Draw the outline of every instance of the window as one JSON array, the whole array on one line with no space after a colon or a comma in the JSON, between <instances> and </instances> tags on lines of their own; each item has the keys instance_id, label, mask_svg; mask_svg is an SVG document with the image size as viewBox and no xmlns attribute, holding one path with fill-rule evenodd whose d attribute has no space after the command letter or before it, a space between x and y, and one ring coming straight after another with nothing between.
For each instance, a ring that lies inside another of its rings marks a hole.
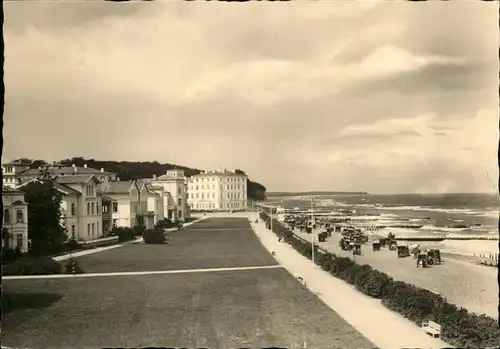
<instances>
[{"instance_id":1,"label":"window","mask_svg":"<svg viewBox=\"0 0 500 349\"><path fill-rule=\"evenodd\" d=\"M178 212L178 218L182 218L182 212L180 209Z\"/></svg>"},{"instance_id":2,"label":"window","mask_svg":"<svg viewBox=\"0 0 500 349\"><path fill-rule=\"evenodd\" d=\"M93 201L91 204L91 214L94 215L95 213L95 204Z\"/></svg>"},{"instance_id":3,"label":"window","mask_svg":"<svg viewBox=\"0 0 500 349\"><path fill-rule=\"evenodd\" d=\"M21 234L16 234L16 246L20 248L22 248L23 244L23 235Z\"/></svg>"},{"instance_id":4,"label":"window","mask_svg":"<svg viewBox=\"0 0 500 349\"><path fill-rule=\"evenodd\" d=\"M204 185L203 186L202 184L201 189L204 190Z\"/></svg>"},{"instance_id":5,"label":"window","mask_svg":"<svg viewBox=\"0 0 500 349\"><path fill-rule=\"evenodd\" d=\"M6 224L10 224L10 214L9 209L5 209L4 212L4 223Z\"/></svg>"},{"instance_id":6,"label":"window","mask_svg":"<svg viewBox=\"0 0 500 349\"><path fill-rule=\"evenodd\" d=\"M204 193L201 193L201 198L204 199Z\"/></svg>"},{"instance_id":7,"label":"window","mask_svg":"<svg viewBox=\"0 0 500 349\"><path fill-rule=\"evenodd\" d=\"M90 215L90 202L87 202L87 215Z\"/></svg>"},{"instance_id":8,"label":"window","mask_svg":"<svg viewBox=\"0 0 500 349\"><path fill-rule=\"evenodd\" d=\"M212 198L215 198L215 193L212 193Z\"/></svg>"},{"instance_id":9,"label":"window","mask_svg":"<svg viewBox=\"0 0 500 349\"><path fill-rule=\"evenodd\" d=\"M91 230L91 226L90 222L87 226L87 233L90 237Z\"/></svg>"},{"instance_id":10,"label":"window","mask_svg":"<svg viewBox=\"0 0 500 349\"><path fill-rule=\"evenodd\" d=\"M198 199L199 198L199 194L197 192L196 194L196 198Z\"/></svg>"},{"instance_id":11,"label":"window","mask_svg":"<svg viewBox=\"0 0 500 349\"><path fill-rule=\"evenodd\" d=\"M71 215L74 216L76 215L76 207L75 203L71 203Z\"/></svg>"},{"instance_id":12,"label":"window","mask_svg":"<svg viewBox=\"0 0 500 349\"><path fill-rule=\"evenodd\" d=\"M192 192L191 194L191 199L195 198L194 197L194 194Z\"/></svg>"},{"instance_id":13,"label":"window","mask_svg":"<svg viewBox=\"0 0 500 349\"><path fill-rule=\"evenodd\" d=\"M113 223L112 221L113 227L117 227L118 221L117 219L113 219Z\"/></svg>"},{"instance_id":14,"label":"window","mask_svg":"<svg viewBox=\"0 0 500 349\"><path fill-rule=\"evenodd\" d=\"M178 206L181 206L182 204L182 199L180 198L178 198Z\"/></svg>"},{"instance_id":15,"label":"window","mask_svg":"<svg viewBox=\"0 0 500 349\"><path fill-rule=\"evenodd\" d=\"M102 211L103 213L107 213L108 211L108 206L106 205L102 205Z\"/></svg>"},{"instance_id":16,"label":"window","mask_svg":"<svg viewBox=\"0 0 500 349\"><path fill-rule=\"evenodd\" d=\"M74 224L71 226L71 234L72 238L75 238L76 228Z\"/></svg>"},{"instance_id":17,"label":"window","mask_svg":"<svg viewBox=\"0 0 500 349\"><path fill-rule=\"evenodd\" d=\"M215 184L213 184L212 187L213 190L215 190Z\"/></svg>"},{"instance_id":18,"label":"window","mask_svg":"<svg viewBox=\"0 0 500 349\"><path fill-rule=\"evenodd\" d=\"M196 190L198 190L198 186L196 186Z\"/></svg>"},{"instance_id":19,"label":"window","mask_svg":"<svg viewBox=\"0 0 500 349\"><path fill-rule=\"evenodd\" d=\"M113 202L112 205L112 211L115 213L119 212L118 211L118 204L117 202Z\"/></svg>"},{"instance_id":20,"label":"window","mask_svg":"<svg viewBox=\"0 0 500 349\"><path fill-rule=\"evenodd\" d=\"M95 223L92 223L91 227L91 231L93 237L95 233Z\"/></svg>"},{"instance_id":21,"label":"window","mask_svg":"<svg viewBox=\"0 0 500 349\"><path fill-rule=\"evenodd\" d=\"M99 222L97 222L96 225L96 233L99 234Z\"/></svg>"},{"instance_id":22,"label":"window","mask_svg":"<svg viewBox=\"0 0 500 349\"><path fill-rule=\"evenodd\" d=\"M24 212L22 210L18 209L16 212L16 222L19 223L24 223Z\"/></svg>"}]
</instances>

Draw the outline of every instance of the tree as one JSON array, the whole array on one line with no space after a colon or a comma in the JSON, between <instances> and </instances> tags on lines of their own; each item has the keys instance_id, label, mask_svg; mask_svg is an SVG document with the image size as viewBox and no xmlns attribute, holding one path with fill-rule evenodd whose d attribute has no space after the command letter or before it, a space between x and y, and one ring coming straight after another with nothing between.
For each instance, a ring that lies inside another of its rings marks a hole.
<instances>
[{"instance_id":1,"label":"tree","mask_svg":"<svg viewBox=\"0 0 500 349\"><path fill-rule=\"evenodd\" d=\"M61 223L61 214L60 207L62 199L62 195L56 188L53 181L43 178L38 181L30 183L24 188L25 196L25 200L28 205L28 235L32 243L32 252L36 254L54 253L58 251L67 238L66 230Z\"/></svg>"}]
</instances>

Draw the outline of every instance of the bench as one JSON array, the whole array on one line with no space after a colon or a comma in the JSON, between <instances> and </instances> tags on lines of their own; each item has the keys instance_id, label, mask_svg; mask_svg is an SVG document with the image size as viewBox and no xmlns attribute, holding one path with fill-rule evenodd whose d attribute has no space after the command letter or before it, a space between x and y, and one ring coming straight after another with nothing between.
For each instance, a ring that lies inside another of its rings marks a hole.
<instances>
[{"instance_id":1,"label":"bench","mask_svg":"<svg viewBox=\"0 0 500 349\"><path fill-rule=\"evenodd\" d=\"M441 336L441 325L436 323L432 321L430 321L422 323L422 328L426 333L430 335L434 338L440 338Z\"/></svg>"}]
</instances>

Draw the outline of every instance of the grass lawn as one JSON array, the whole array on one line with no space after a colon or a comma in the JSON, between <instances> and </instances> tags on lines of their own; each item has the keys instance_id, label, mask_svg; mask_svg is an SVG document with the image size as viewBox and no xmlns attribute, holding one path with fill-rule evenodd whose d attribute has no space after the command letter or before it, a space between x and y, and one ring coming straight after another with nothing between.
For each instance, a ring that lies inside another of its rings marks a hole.
<instances>
[{"instance_id":1,"label":"grass lawn","mask_svg":"<svg viewBox=\"0 0 500 349\"><path fill-rule=\"evenodd\" d=\"M168 232L169 242L161 245L157 245L141 243L128 245L111 250L83 256L77 258L82 269L87 273L96 272L114 272L193 269L210 268L237 267L276 265L277 263L264 248L252 230L247 220L242 218L213 218L194 224L179 231Z\"/></svg>"},{"instance_id":2,"label":"grass lawn","mask_svg":"<svg viewBox=\"0 0 500 349\"><path fill-rule=\"evenodd\" d=\"M73 279L19 280L4 280L4 287L9 301L4 304L2 344L13 347L43 348L98 347L135 347L156 346L228 348L277 346L299 348L305 340L308 348L371 348L376 347L307 290L285 270L278 269L182 274L135 276L119 276Z\"/></svg>"}]
</instances>

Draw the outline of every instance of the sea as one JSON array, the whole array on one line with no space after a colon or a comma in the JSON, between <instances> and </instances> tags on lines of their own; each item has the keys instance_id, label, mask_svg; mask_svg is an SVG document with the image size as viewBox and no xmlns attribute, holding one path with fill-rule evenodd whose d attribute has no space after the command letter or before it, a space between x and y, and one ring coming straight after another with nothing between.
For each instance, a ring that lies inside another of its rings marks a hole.
<instances>
[{"instance_id":1,"label":"sea","mask_svg":"<svg viewBox=\"0 0 500 349\"><path fill-rule=\"evenodd\" d=\"M314 207L323 210L342 208L346 210L355 210L351 216L359 218L364 216L375 225L395 226L410 225L412 228L398 229L398 234L439 235L457 234L462 235L498 235L498 227L500 208L500 196L496 194L467 194L454 193L450 194L414 194L380 195L361 194L351 195L320 195L314 197ZM311 205L310 197L297 197L289 198L283 197L279 200L283 203L285 208L289 209L297 207L301 209L309 209Z\"/></svg>"}]
</instances>

